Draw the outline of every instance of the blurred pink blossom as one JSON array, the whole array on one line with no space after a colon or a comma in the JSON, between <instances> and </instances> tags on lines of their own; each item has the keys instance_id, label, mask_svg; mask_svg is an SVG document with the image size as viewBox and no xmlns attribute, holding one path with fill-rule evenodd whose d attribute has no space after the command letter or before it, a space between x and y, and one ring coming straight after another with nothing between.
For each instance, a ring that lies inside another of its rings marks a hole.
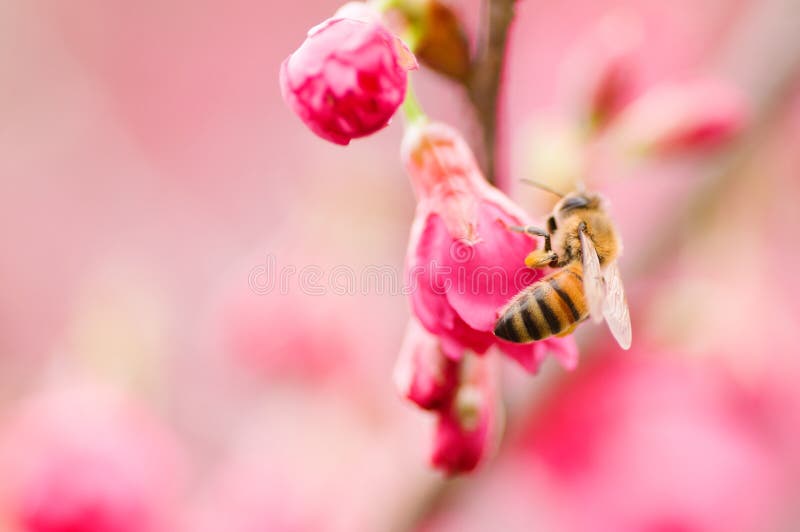
<instances>
[{"instance_id":1,"label":"blurred pink blossom","mask_svg":"<svg viewBox=\"0 0 800 532\"><path fill-rule=\"evenodd\" d=\"M718 81L703 80L678 84L663 84L655 87L642 95L627 108L621 117L614 133L625 151L648 156L669 156L716 147L732 138L743 127L745 120L745 105L742 95L731 86Z\"/></svg>"},{"instance_id":2,"label":"blurred pink blossom","mask_svg":"<svg viewBox=\"0 0 800 532\"><path fill-rule=\"evenodd\" d=\"M606 128L636 96L638 87L636 58L641 38L641 29L638 20L625 17L608 17L582 38L565 64L567 83L572 91L579 118L593 131L600 131Z\"/></svg>"},{"instance_id":3,"label":"blurred pink blossom","mask_svg":"<svg viewBox=\"0 0 800 532\"><path fill-rule=\"evenodd\" d=\"M284 294L277 289L267 294L256 293L248 284L247 276L243 274L227 281L211 305L210 328L212 345L229 363L263 379L291 379L320 383L338 374L340 369L350 367L365 341L351 317L354 311L346 298L305 294L296 289Z\"/></svg>"},{"instance_id":4,"label":"blurred pink blossom","mask_svg":"<svg viewBox=\"0 0 800 532\"><path fill-rule=\"evenodd\" d=\"M426 329L439 337L443 351L448 357L458 360L467 349L483 355L491 345L496 345L530 372L536 372L548 349L554 351L563 365L570 368L576 364L577 353L572 339L550 339L530 344L515 344L498 339L492 333L499 309L517 292L542 275L524 267L524 258L537 244L528 236L508 230L510 225L528 225L525 213L501 192L487 183L481 174L471 150L457 131L441 123L426 123L408 128L403 145L403 159L418 199L416 214L412 227L406 262L407 277L412 288L411 303L413 312Z\"/></svg>"},{"instance_id":5,"label":"blurred pink blossom","mask_svg":"<svg viewBox=\"0 0 800 532\"><path fill-rule=\"evenodd\" d=\"M112 394L86 386L79 390L75 388L52 390L33 398L4 423L0 440L0 470L3 478L2 499L10 520L23 530L33 532L168 532L177 489L177 457L174 443L164 429L144 412Z\"/></svg>"},{"instance_id":6,"label":"blurred pink blossom","mask_svg":"<svg viewBox=\"0 0 800 532\"><path fill-rule=\"evenodd\" d=\"M742 393L711 366L688 367L648 350L620 357L608 353L598 354L597 364L573 382L560 387L543 412L539 413L520 438L523 453L543 476L544 483L537 488L549 493L559 530L572 531L747 531L771 529L769 518L774 515L777 489L780 485L770 448L760 434Z\"/></svg>"},{"instance_id":7,"label":"blurred pink blossom","mask_svg":"<svg viewBox=\"0 0 800 532\"><path fill-rule=\"evenodd\" d=\"M268 470L263 464L256 462L244 467L237 463L225 464L207 488L208 493L203 493L198 504L191 510L186 518L185 532L259 532L263 531L278 532L305 532L335 530L333 526L326 526L325 515L300 493L289 478L284 478L281 472Z\"/></svg>"},{"instance_id":8,"label":"blurred pink blossom","mask_svg":"<svg viewBox=\"0 0 800 532\"><path fill-rule=\"evenodd\" d=\"M364 3L351 3L346 5L334 16L311 29L305 41L281 66L280 81L284 100L309 128L319 136L337 144L347 145L351 139L366 136L386 126L404 99L407 85L407 71L417 67L416 60L403 42L383 25Z\"/></svg>"},{"instance_id":9,"label":"blurred pink blossom","mask_svg":"<svg viewBox=\"0 0 800 532\"><path fill-rule=\"evenodd\" d=\"M530 139L522 144L518 159L522 164L521 174L560 192L572 190L583 183L604 189L621 176L647 173L653 181L660 174L674 169L655 165L642 167L626 164L631 157L647 158L647 163L658 163L671 156L694 154L725 146L746 124L748 106L743 93L733 84L714 78L689 78L684 81L667 81L665 64L652 62L651 37L645 20L634 16L614 14L604 17L583 35L578 35L571 54L559 59L567 95L556 109L543 109L532 123ZM625 197L627 189L636 185L627 182L624 190L614 191L616 196ZM684 79L685 75L671 74L672 78Z\"/></svg>"}]
</instances>

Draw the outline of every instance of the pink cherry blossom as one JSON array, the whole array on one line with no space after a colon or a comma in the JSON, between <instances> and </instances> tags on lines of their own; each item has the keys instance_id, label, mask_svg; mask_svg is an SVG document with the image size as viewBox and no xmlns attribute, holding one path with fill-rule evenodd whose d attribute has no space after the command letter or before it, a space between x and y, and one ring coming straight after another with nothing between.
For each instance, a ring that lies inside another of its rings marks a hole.
<instances>
[{"instance_id":1,"label":"pink cherry blossom","mask_svg":"<svg viewBox=\"0 0 800 532\"><path fill-rule=\"evenodd\" d=\"M520 290L543 275L524 266L525 256L536 247L536 242L528 236L508 230L510 225L528 225L528 219L524 212L502 193L485 181L467 144L454 129L439 123L427 123L409 128L403 146L403 158L418 200L407 253L406 271L411 293L411 306L416 317L427 330L438 337L445 355L458 360L466 349L483 355L494 344L531 372L535 372L548 350L554 351L563 365L571 369L576 363L577 353L572 339L551 339L530 344L515 344L498 339L492 334L499 309Z\"/></svg>"},{"instance_id":2,"label":"pink cherry blossom","mask_svg":"<svg viewBox=\"0 0 800 532\"><path fill-rule=\"evenodd\" d=\"M405 97L407 82L407 71L416 67L416 59L398 37L391 33L365 5L352 3L346 5L333 17L312 28L303 44L282 63L280 74L280 83L285 102L315 134L336 144L347 145L351 139L369 135L386 126Z\"/></svg>"},{"instance_id":3,"label":"pink cherry blossom","mask_svg":"<svg viewBox=\"0 0 800 532\"><path fill-rule=\"evenodd\" d=\"M620 117L615 133L624 149L639 154L654 156L670 156L715 147L730 139L741 130L745 121L745 106L741 94L731 86L717 81L697 81L689 83L660 85L645 93L630 105Z\"/></svg>"},{"instance_id":4,"label":"pink cherry blossom","mask_svg":"<svg viewBox=\"0 0 800 532\"><path fill-rule=\"evenodd\" d=\"M497 431L496 426L502 406L496 399L496 376L492 359L467 354L455 361L444 354L438 337L425 330L413 317L408 328L395 373L395 380L401 394L422 408L435 412L437 419L430 459L432 466L449 475L464 473L474 470L492 450Z\"/></svg>"},{"instance_id":5,"label":"pink cherry blossom","mask_svg":"<svg viewBox=\"0 0 800 532\"><path fill-rule=\"evenodd\" d=\"M173 442L159 425L142 412L111 394L93 389L76 390L71 388L47 392L24 405L2 428L0 439L0 470L3 478L2 505L10 520L23 530L33 532L156 532L169 530L170 503L176 496L176 457Z\"/></svg>"},{"instance_id":6,"label":"pink cherry blossom","mask_svg":"<svg viewBox=\"0 0 800 532\"><path fill-rule=\"evenodd\" d=\"M459 362L461 378L457 391L453 394L448 402L439 412L431 456L432 465L449 475L468 472L474 470L484 458L492 452L498 432L500 406L497 400L495 385L496 379L492 359L470 356Z\"/></svg>"},{"instance_id":7,"label":"pink cherry blossom","mask_svg":"<svg viewBox=\"0 0 800 532\"><path fill-rule=\"evenodd\" d=\"M395 371L395 381L401 394L424 409L433 411L437 418L430 457L431 465L449 475L473 471L492 448L497 413L501 407L495 396L495 383L497 378L491 360L468 354L456 361L444 354L438 338L423 328L413 317L409 324Z\"/></svg>"},{"instance_id":8,"label":"pink cherry blossom","mask_svg":"<svg viewBox=\"0 0 800 532\"><path fill-rule=\"evenodd\" d=\"M458 362L444 355L438 338L423 328L416 320L412 319L409 324L399 357L395 371L395 382L401 394L422 408L432 410L439 408L452 397L458 383Z\"/></svg>"}]
</instances>

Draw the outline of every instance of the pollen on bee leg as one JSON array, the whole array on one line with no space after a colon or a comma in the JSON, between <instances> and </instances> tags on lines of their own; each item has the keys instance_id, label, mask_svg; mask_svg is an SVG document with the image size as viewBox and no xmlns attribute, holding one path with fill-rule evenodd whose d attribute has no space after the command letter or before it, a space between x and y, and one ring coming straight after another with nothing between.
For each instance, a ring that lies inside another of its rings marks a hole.
<instances>
[{"instance_id":1,"label":"pollen on bee leg","mask_svg":"<svg viewBox=\"0 0 800 532\"><path fill-rule=\"evenodd\" d=\"M554 252L541 249L537 249L528 254L525 259L525 265L530 268L541 268L546 267L554 260L558 258Z\"/></svg>"}]
</instances>

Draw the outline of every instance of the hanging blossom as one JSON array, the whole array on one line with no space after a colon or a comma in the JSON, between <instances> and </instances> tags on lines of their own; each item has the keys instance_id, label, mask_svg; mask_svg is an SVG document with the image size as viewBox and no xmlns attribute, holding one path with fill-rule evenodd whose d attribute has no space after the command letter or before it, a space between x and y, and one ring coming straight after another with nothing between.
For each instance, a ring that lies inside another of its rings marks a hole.
<instances>
[{"instance_id":1,"label":"hanging blossom","mask_svg":"<svg viewBox=\"0 0 800 532\"><path fill-rule=\"evenodd\" d=\"M336 144L347 145L353 139L369 135L385 127L405 98L407 84L407 71L417 68L417 62L404 43L380 22L379 14L364 3L352 2L343 6L334 16L311 29L302 45L283 62L280 72L280 85L285 102L315 134Z\"/></svg>"},{"instance_id":2,"label":"hanging blossom","mask_svg":"<svg viewBox=\"0 0 800 532\"><path fill-rule=\"evenodd\" d=\"M445 355L438 338L429 332L413 318L409 324L395 371L395 382L401 394L421 408L432 412L437 418L430 456L431 465L449 475L472 471L492 452L498 439L502 417L502 406L497 399L495 361L487 357L479 357L468 354L457 361Z\"/></svg>"},{"instance_id":3,"label":"hanging blossom","mask_svg":"<svg viewBox=\"0 0 800 532\"><path fill-rule=\"evenodd\" d=\"M408 128L403 146L403 158L418 200L418 204L409 244L406 267L413 313L396 367L395 380L401 394L421 408L432 412L437 420L430 457L431 465L449 475L472 471L490 454L498 437L502 411L496 392L496 359L484 355L492 347L498 348L533 374L548 352L553 352L564 367L571 369L577 362L577 352L572 338L554 338L525 345L507 342L492 335L499 309L520 290L543 275L524 266L524 258L537 244L532 238L509 230L509 225L527 225L526 213L484 179L469 148L457 131L443 124L419 121Z\"/></svg>"},{"instance_id":4,"label":"hanging blossom","mask_svg":"<svg viewBox=\"0 0 800 532\"><path fill-rule=\"evenodd\" d=\"M565 368L573 368L577 362L577 352L572 339L553 338L529 344L516 344L499 339L492 334L499 310L515 294L541 277L543 273L524 267L524 259L536 246L536 241L523 234L510 231L508 226L529 224L526 214L508 198L484 179L467 144L456 130L443 124L422 122L408 128L403 145L403 159L418 200L407 253L406 272L411 294L412 311L421 324L437 338L445 355L454 360L460 360L466 350L482 355L493 345L521 364L528 371L534 374L548 352L553 352Z\"/></svg>"}]
</instances>

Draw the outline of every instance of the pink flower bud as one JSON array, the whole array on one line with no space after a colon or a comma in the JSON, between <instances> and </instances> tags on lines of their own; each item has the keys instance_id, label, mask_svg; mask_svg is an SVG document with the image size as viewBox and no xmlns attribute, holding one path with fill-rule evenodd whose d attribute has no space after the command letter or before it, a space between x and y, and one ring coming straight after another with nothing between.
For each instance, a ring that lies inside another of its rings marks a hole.
<instances>
[{"instance_id":1,"label":"pink flower bud","mask_svg":"<svg viewBox=\"0 0 800 532\"><path fill-rule=\"evenodd\" d=\"M458 363L444 355L437 337L425 330L416 320L412 319L409 324L395 371L395 382L401 394L424 409L438 409L451 398L458 383Z\"/></svg>"},{"instance_id":2,"label":"pink flower bud","mask_svg":"<svg viewBox=\"0 0 800 532\"><path fill-rule=\"evenodd\" d=\"M541 273L524 267L524 259L536 246L536 241L526 235L508 230L510 225L528 225L526 214L503 194L485 181L467 144L455 130L442 124L430 123L411 128L404 139L403 158L419 201L408 247L406 267L413 312L426 330L439 337L444 354L458 360L466 349L481 354L495 344L529 371L535 372L548 349L553 350L568 367L574 365L576 353L573 340L556 338L522 345L499 340L492 334L499 309L519 291L541 277Z\"/></svg>"},{"instance_id":3,"label":"pink flower bud","mask_svg":"<svg viewBox=\"0 0 800 532\"><path fill-rule=\"evenodd\" d=\"M696 150L713 148L728 140L741 130L745 121L745 105L739 92L724 83L704 81L678 85L659 86L645 94L634 102L620 118L617 131L618 139L626 150L636 153L654 156L670 156Z\"/></svg>"},{"instance_id":4,"label":"pink flower bud","mask_svg":"<svg viewBox=\"0 0 800 532\"><path fill-rule=\"evenodd\" d=\"M457 391L448 404L440 412L435 434L431 460L432 465L450 475L472 471L492 450L497 432L497 413L500 406L496 399L495 380L496 376L492 370L491 361L487 359L468 357L460 362L461 382Z\"/></svg>"},{"instance_id":5,"label":"pink flower bud","mask_svg":"<svg viewBox=\"0 0 800 532\"><path fill-rule=\"evenodd\" d=\"M344 6L339 13L310 30L304 43L283 62L280 73L280 80L283 97L287 104L311 130L321 137L337 144L346 145L353 139L371 134L387 125L390 119L404 99L407 85L407 71L416 67L416 61L408 48L379 21L377 14L371 15L368 7L351 3Z\"/></svg>"}]
</instances>

